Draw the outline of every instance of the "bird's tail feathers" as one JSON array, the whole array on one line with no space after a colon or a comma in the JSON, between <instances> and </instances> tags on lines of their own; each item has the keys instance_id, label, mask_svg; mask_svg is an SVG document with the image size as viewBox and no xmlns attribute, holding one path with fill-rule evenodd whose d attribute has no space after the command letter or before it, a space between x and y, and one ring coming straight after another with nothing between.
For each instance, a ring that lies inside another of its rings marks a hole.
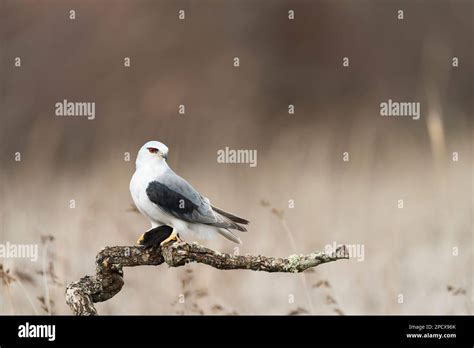
<instances>
[{"instance_id":1,"label":"bird's tail feathers","mask_svg":"<svg viewBox=\"0 0 474 348\"><path fill-rule=\"evenodd\" d=\"M212 206L212 209L217 213L223 216L224 216L233 222L246 225L249 224L249 221L243 218L237 216L231 213L225 211L214 206Z\"/></svg>"},{"instance_id":2,"label":"bird's tail feathers","mask_svg":"<svg viewBox=\"0 0 474 348\"><path fill-rule=\"evenodd\" d=\"M239 237L237 236L227 229L222 228L218 228L217 230L221 235L230 240L238 244L240 244L242 243Z\"/></svg>"},{"instance_id":3,"label":"bird's tail feathers","mask_svg":"<svg viewBox=\"0 0 474 348\"><path fill-rule=\"evenodd\" d=\"M214 212L215 215L217 219L217 222L213 224L214 226L223 228L237 230L241 232L247 232L246 228L236 223L226 216L223 215L216 212Z\"/></svg>"}]
</instances>

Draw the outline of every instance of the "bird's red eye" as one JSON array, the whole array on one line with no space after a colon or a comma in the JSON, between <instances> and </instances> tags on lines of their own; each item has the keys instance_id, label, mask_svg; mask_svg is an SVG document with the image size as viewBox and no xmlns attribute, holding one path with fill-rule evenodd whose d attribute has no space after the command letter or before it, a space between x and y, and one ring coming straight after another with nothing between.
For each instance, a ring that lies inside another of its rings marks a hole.
<instances>
[{"instance_id":1,"label":"bird's red eye","mask_svg":"<svg viewBox=\"0 0 474 348\"><path fill-rule=\"evenodd\" d=\"M157 148L149 147L147 148L149 152L154 154L158 153L158 149Z\"/></svg>"}]
</instances>

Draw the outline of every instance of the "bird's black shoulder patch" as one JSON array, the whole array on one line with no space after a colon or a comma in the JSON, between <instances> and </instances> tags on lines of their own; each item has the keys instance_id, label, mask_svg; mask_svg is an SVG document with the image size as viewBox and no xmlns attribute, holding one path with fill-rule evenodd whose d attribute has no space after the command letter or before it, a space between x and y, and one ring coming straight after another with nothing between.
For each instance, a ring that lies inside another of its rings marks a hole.
<instances>
[{"instance_id":1,"label":"bird's black shoulder patch","mask_svg":"<svg viewBox=\"0 0 474 348\"><path fill-rule=\"evenodd\" d=\"M172 189L168 186L157 181L151 181L146 190L146 194L151 201L159 206L163 210L172 214L184 220L188 220L192 215L195 210L199 207L180 193Z\"/></svg>"}]
</instances>

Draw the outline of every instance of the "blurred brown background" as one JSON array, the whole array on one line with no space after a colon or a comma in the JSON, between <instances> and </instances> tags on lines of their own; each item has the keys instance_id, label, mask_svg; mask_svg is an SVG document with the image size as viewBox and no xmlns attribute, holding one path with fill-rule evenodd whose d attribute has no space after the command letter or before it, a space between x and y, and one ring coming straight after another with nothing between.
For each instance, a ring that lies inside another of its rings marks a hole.
<instances>
[{"instance_id":1,"label":"blurred brown background","mask_svg":"<svg viewBox=\"0 0 474 348\"><path fill-rule=\"evenodd\" d=\"M36 263L15 259L0 260L13 280L4 280L0 289L0 313L70 313L64 302L64 285L94 271L95 254L105 245L130 245L149 227L146 218L128 211L132 202L128 188L138 148L148 140L160 140L170 147L170 166L217 205L251 220L250 231L242 236L240 252L279 256L320 250L332 243L364 244L364 261L338 261L301 275L215 270L199 264L177 269L146 267L125 270L125 287L116 297L97 306L100 314L237 313L241 314L336 313L355 314L472 314L473 286L472 183L472 143L473 1L463 1L57 1L0 1L0 63L1 139L0 243L40 243L40 259ZM380 117L379 104L385 100L421 102L421 120ZM96 102L96 119L56 117L54 104L63 100ZM258 149L258 166L216 163L216 151L227 146L234 149ZM234 252L234 245L222 238L201 243L225 252ZM186 21L177 20L178 9L186 10ZM296 114L288 115L287 104L295 104ZM131 57L131 68L123 67L123 57ZM350 57L350 68L342 67L342 57ZM186 105L186 115L178 115L178 104ZM397 9L404 9L405 20L397 20ZM21 57L22 68L14 68L14 57ZM295 10L295 21L286 19L289 9ZM459 57L459 68L451 67L452 57ZM240 57L240 68L233 68L233 57ZM350 152L350 162L341 161L344 151ZM76 20L69 20L69 9L76 10ZM452 152L459 152L459 162L452 162ZM396 208L399 198L405 201L404 209ZM124 161L124 152L133 154L130 162ZM76 200L76 209L69 209L69 200ZM295 200L295 209L288 209L289 199ZM14 161L16 151L22 154L21 162ZM178 303L180 293L185 295L185 303ZM459 256L453 256L453 248L459 248Z\"/></svg>"}]
</instances>

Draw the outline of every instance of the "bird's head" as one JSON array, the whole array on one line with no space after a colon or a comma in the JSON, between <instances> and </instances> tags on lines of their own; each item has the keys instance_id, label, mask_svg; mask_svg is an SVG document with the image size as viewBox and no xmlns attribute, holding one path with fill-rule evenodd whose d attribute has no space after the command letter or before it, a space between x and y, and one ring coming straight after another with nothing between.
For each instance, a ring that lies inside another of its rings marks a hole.
<instances>
[{"instance_id":1,"label":"bird's head","mask_svg":"<svg viewBox=\"0 0 474 348\"><path fill-rule=\"evenodd\" d=\"M156 141L149 141L142 146L139 151L137 157L136 162L136 166L138 167L145 164L159 164L166 161L168 154L168 147L164 144L160 142Z\"/></svg>"}]
</instances>

